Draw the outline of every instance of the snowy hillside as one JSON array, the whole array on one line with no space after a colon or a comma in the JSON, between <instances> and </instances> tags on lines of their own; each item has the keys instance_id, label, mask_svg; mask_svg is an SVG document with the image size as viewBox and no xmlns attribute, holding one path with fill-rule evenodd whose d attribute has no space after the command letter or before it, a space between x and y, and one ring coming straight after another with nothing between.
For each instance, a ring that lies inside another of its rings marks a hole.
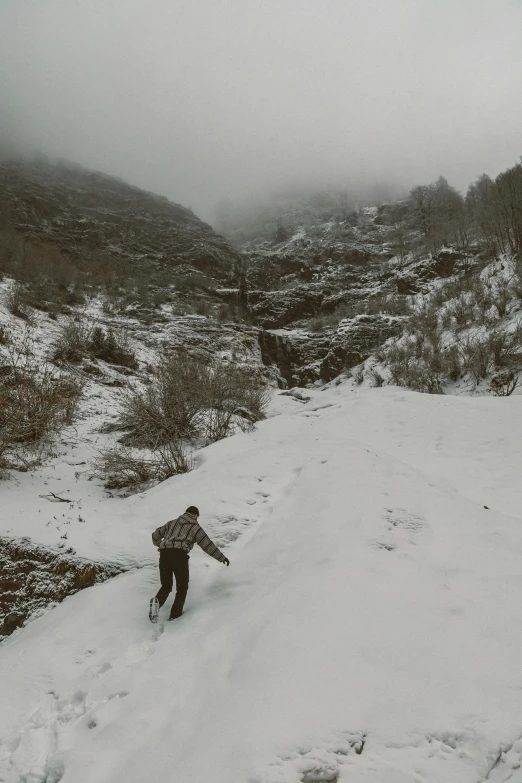
<instances>
[{"instance_id":1,"label":"snowy hillside","mask_svg":"<svg viewBox=\"0 0 522 783\"><path fill-rule=\"evenodd\" d=\"M226 242L189 210L162 197L129 185L117 178L84 169L74 164L26 161L0 161L0 213L4 230L8 225L27 238L47 246L57 246L69 256L92 266L99 255L107 267L111 258L121 260L130 277L140 268L150 278L157 269L170 270L184 264L226 280L239 257Z\"/></svg>"},{"instance_id":2,"label":"snowy hillside","mask_svg":"<svg viewBox=\"0 0 522 783\"><path fill-rule=\"evenodd\" d=\"M95 484L82 485L82 523L68 525L68 542L82 555L136 563L135 569L73 596L10 636L0 650L0 780L6 783L140 783L144 780L204 783L318 783L437 783L522 782L522 739L520 651L522 644L521 574L522 532L517 488L522 466L519 444L520 396L498 399L423 395L390 388L367 390L345 384L308 392L309 402L276 394L269 416L253 434L240 434L205 449L197 469L129 499L106 499ZM157 588L156 553L149 539L153 529L194 502L202 509L201 522L231 560L229 569L195 551L186 614L174 623L166 622L168 603L157 627L147 621L148 600ZM30 499L31 476L8 488L12 518L23 512L25 532L45 543L49 528L40 520L46 501ZM69 487L47 477L49 491L64 493Z\"/></svg>"}]
</instances>

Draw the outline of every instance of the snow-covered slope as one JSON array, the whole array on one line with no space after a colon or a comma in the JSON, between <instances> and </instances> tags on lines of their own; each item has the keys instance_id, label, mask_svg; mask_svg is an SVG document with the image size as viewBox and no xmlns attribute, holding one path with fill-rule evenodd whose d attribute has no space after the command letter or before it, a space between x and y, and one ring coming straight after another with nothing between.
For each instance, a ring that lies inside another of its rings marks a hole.
<instances>
[{"instance_id":1,"label":"snow-covered slope","mask_svg":"<svg viewBox=\"0 0 522 783\"><path fill-rule=\"evenodd\" d=\"M141 567L75 595L9 637L0 650L0 780L7 783L139 783L144 780L207 783L310 783L321 780L348 783L435 783L522 782L521 650L522 642L522 530L518 491L522 462L519 444L520 397L469 399L423 395L391 389L359 390L345 384L310 393L306 405L290 396L276 396L270 416L253 435L237 435L206 449L197 469L133 498L97 502L84 525L70 526L69 540L80 554L133 559ZM186 613L179 621L151 626L147 618L148 600L158 587L151 530L184 509L191 502L200 506L203 524L231 558L229 569L195 551Z\"/></svg>"}]
</instances>

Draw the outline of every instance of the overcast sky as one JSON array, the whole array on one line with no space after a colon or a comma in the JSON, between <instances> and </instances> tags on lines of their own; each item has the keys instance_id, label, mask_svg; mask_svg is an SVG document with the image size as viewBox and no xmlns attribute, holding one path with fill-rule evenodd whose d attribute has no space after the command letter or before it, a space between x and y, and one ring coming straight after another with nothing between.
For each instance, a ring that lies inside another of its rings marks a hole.
<instances>
[{"instance_id":1,"label":"overcast sky","mask_svg":"<svg viewBox=\"0 0 522 783\"><path fill-rule=\"evenodd\" d=\"M284 186L305 183L398 181L407 185L431 181L441 174L462 190L484 170L494 176L522 155L522 0L0 0L0 103L4 132L29 147L111 173L191 207L208 220L214 204L224 198L243 199Z\"/></svg>"}]
</instances>

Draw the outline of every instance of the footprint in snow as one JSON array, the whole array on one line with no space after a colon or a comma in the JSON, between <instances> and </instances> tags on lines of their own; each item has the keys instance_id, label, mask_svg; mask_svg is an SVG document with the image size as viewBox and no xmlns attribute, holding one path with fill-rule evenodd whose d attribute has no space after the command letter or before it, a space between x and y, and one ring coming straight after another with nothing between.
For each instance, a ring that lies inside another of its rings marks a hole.
<instances>
[{"instance_id":1,"label":"footprint in snow","mask_svg":"<svg viewBox=\"0 0 522 783\"><path fill-rule=\"evenodd\" d=\"M385 519L389 524L389 529L396 528L416 532L425 527L426 523L422 518L403 509L399 509L395 510L391 509L386 509Z\"/></svg>"},{"instance_id":2,"label":"footprint in snow","mask_svg":"<svg viewBox=\"0 0 522 783\"><path fill-rule=\"evenodd\" d=\"M94 655L96 651L92 649L87 649L84 653L80 654L76 660L76 663L79 664L83 663Z\"/></svg>"},{"instance_id":3,"label":"footprint in snow","mask_svg":"<svg viewBox=\"0 0 522 783\"><path fill-rule=\"evenodd\" d=\"M352 763L355 757L362 754L366 741L366 735L362 733L345 732L337 741L329 741L318 747L308 747L297 749L278 758L270 764L259 777L250 778L251 783L278 783L284 780L306 783L337 783L340 778L344 764Z\"/></svg>"},{"instance_id":4,"label":"footprint in snow","mask_svg":"<svg viewBox=\"0 0 522 783\"><path fill-rule=\"evenodd\" d=\"M103 675L113 668L111 662L104 662L104 663L91 667L90 671L94 677L99 677Z\"/></svg>"}]
</instances>

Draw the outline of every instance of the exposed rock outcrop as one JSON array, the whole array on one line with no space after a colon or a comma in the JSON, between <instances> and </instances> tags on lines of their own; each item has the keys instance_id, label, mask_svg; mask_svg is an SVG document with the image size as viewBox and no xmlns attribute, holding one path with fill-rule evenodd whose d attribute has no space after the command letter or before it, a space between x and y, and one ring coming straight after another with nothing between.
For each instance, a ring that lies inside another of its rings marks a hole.
<instances>
[{"instance_id":1,"label":"exposed rock outcrop","mask_svg":"<svg viewBox=\"0 0 522 783\"><path fill-rule=\"evenodd\" d=\"M248 295L248 302L249 310L256 322L265 329L277 329L296 321L314 316L321 308L323 302L328 293L324 284L304 285L278 291L251 291Z\"/></svg>"},{"instance_id":2,"label":"exposed rock outcrop","mask_svg":"<svg viewBox=\"0 0 522 783\"><path fill-rule=\"evenodd\" d=\"M468 268L472 262L466 255L451 248L443 248L436 254L417 262L413 262L396 271L395 278L397 293L410 295L420 292L424 289L425 285L437 278L447 278Z\"/></svg>"},{"instance_id":3,"label":"exposed rock outcrop","mask_svg":"<svg viewBox=\"0 0 522 783\"><path fill-rule=\"evenodd\" d=\"M381 345L392 336L398 335L402 331L404 319L396 316L380 315L361 315L342 321L332 337L327 354L322 361L320 367L320 375L323 380L328 381L340 374L343 370L357 365L366 359Z\"/></svg>"},{"instance_id":4,"label":"exposed rock outcrop","mask_svg":"<svg viewBox=\"0 0 522 783\"><path fill-rule=\"evenodd\" d=\"M262 330L259 337L262 357L265 364L277 366L286 386L301 386L314 382L320 378L319 365L322 358L326 355L330 342L329 334L314 334L304 330L295 329L287 332Z\"/></svg>"},{"instance_id":5,"label":"exposed rock outcrop","mask_svg":"<svg viewBox=\"0 0 522 783\"><path fill-rule=\"evenodd\" d=\"M281 375L289 386L304 386L319 381L328 382L345 370L362 362L372 354L374 350L391 337L399 334L403 326L403 318L381 314L375 315L360 315L353 318L343 320L335 330L331 329L321 333L313 333L302 329L269 331L265 330L260 333L260 344L262 357L265 364L277 366Z\"/></svg>"},{"instance_id":6,"label":"exposed rock outcrop","mask_svg":"<svg viewBox=\"0 0 522 783\"><path fill-rule=\"evenodd\" d=\"M50 549L34 543L28 538L0 538L0 640L22 625L29 616L85 588L106 580L122 572L122 568L115 565L91 562L77 556L70 550Z\"/></svg>"}]
</instances>

